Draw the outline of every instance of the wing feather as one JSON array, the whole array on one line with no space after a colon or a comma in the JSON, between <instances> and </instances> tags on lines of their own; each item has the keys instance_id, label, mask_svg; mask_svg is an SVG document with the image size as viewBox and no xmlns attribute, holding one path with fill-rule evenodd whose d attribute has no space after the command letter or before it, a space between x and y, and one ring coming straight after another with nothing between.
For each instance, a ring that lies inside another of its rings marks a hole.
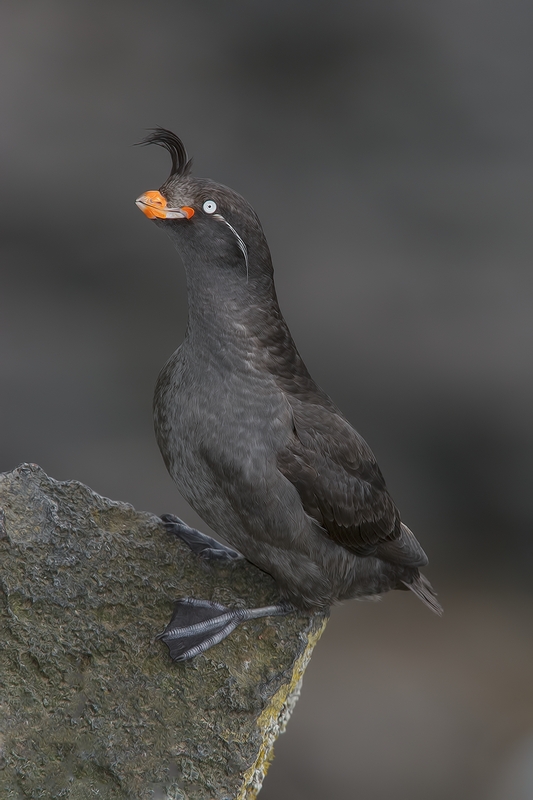
<instances>
[{"instance_id":1,"label":"wing feather","mask_svg":"<svg viewBox=\"0 0 533 800\"><path fill-rule=\"evenodd\" d=\"M415 537L401 522L399 513L387 490L383 476L372 452L364 440L336 410L328 405L304 403L291 396L290 403L293 414L293 434L288 444L278 456L278 469L297 488L306 513L313 518L333 541L360 556L376 555L388 561L416 566L425 564L427 559Z\"/></svg>"},{"instance_id":2,"label":"wing feather","mask_svg":"<svg viewBox=\"0 0 533 800\"><path fill-rule=\"evenodd\" d=\"M369 447L338 410L332 401L314 382L298 352L274 299L275 307L270 315L262 314L258 322L251 325L250 334L255 339L263 359L262 366L269 370L292 410L293 430L288 442L278 456L278 469L297 489L306 513L316 521L326 536L357 555L374 555L387 561L413 567L426 565L427 559L415 536L401 522L399 513L387 490L383 476Z\"/></svg>"}]
</instances>

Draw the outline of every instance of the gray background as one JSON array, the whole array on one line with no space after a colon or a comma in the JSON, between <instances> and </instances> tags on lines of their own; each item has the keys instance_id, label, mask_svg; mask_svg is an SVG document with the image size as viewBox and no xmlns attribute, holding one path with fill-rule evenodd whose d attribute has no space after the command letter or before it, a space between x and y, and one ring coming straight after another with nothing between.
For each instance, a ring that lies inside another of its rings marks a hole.
<instances>
[{"instance_id":1,"label":"gray background","mask_svg":"<svg viewBox=\"0 0 533 800\"><path fill-rule=\"evenodd\" d=\"M3 0L0 52L2 167L0 338L0 470L34 460L56 479L79 479L103 494L155 512L173 511L198 524L167 477L151 432L151 396L157 373L182 337L187 319L183 270L170 243L133 205L136 195L159 186L168 173L169 157L159 148L131 148L152 125L175 129L194 157L195 172L231 185L253 202L272 248L281 306L310 371L372 445L401 513L431 555L429 574L447 611L440 621L409 596L395 594L376 604L352 603L336 610L307 674L303 695L261 795L266 800L337 798L419 800L525 800L533 795L532 493L529 486L533 463L531 339L533 279L530 266L533 161L531 7L517 0L364 2L231 2L19 2Z\"/></svg>"}]
</instances>

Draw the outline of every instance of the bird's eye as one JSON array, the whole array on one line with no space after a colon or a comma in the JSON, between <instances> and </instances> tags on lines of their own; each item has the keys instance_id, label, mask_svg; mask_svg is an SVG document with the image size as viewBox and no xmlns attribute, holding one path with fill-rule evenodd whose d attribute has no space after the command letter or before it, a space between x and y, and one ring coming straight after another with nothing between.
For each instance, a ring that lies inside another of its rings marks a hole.
<instances>
[{"instance_id":1,"label":"bird's eye","mask_svg":"<svg viewBox=\"0 0 533 800\"><path fill-rule=\"evenodd\" d=\"M216 211L217 207L216 203L212 200L208 200L204 202L203 207L203 211L208 214L212 214Z\"/></svg>"}]
</instances>

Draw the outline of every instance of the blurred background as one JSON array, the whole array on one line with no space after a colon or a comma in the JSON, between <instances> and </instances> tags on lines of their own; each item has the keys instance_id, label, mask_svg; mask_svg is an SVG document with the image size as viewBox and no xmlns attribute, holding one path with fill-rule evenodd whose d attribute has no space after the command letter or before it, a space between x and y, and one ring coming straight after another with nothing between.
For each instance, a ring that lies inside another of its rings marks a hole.
<instances>
[{"instance_id":1,"label":"blurred background","mask_svg":"<svg viewBox=\"0 0 533 800\"><path fill-rule=\"evenodd\" d=\"M532 311L533 91L532 7L518 0L374 1L238 0L231 3L126 0L80 2L3 0L1 12L1 117L0 471L34 460L56 479L79 479L100 493L156 513L174 512L200 525L176 492L156 448L151 421L152 390L159 370L184 335L187 307L183 270L169 240L135 209L136 196L163 183L171 163L163 149L131 147L155 124L177 131L194 157L195 173L230 185L249 199L261 217L273 253L280 303L308 368L372 446L402 515L430 555L429 575L446 610L441 621L403 592L371 604L353 602L335 610L306 675L303 693L260 796L265 800L344 798L359 800L530 800L533 795L533 544Z\"/></svg>"}]
</instances>

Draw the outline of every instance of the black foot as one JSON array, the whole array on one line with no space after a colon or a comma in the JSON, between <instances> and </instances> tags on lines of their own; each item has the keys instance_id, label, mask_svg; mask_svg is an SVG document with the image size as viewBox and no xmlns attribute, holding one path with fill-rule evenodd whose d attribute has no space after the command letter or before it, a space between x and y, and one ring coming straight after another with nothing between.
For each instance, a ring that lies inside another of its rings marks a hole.
<instances>
[{"instance_id":1,"label":"black foot","mask_svg":"<svg viewBox=\"0 0 533 800\"><path fill-rule=\"evenodd\" d=\"M285 603L254 609L231 609L217 603L186 597L177 602L170 622L165 629L157 638L162 639L169 648L171 658L176 661L185 661L205 651L225 638L241 623L248 620L265 616L286 615L296 610L292 605Z\"/></svg>"},{"instance_id":2,"label":"black foot","mask_svg":"<svg viewBox=\"0 0 533 800\"><path fill-rule=\"evenodd\" d=\"M168 532L177 536L185 542L190 548L194 552L206 560L229 561L241 560L244 557L236 551L223 545L212 538L189 526L176 516L169 514L163 514L161 518Z\"/></svg>"}]
</instances>

